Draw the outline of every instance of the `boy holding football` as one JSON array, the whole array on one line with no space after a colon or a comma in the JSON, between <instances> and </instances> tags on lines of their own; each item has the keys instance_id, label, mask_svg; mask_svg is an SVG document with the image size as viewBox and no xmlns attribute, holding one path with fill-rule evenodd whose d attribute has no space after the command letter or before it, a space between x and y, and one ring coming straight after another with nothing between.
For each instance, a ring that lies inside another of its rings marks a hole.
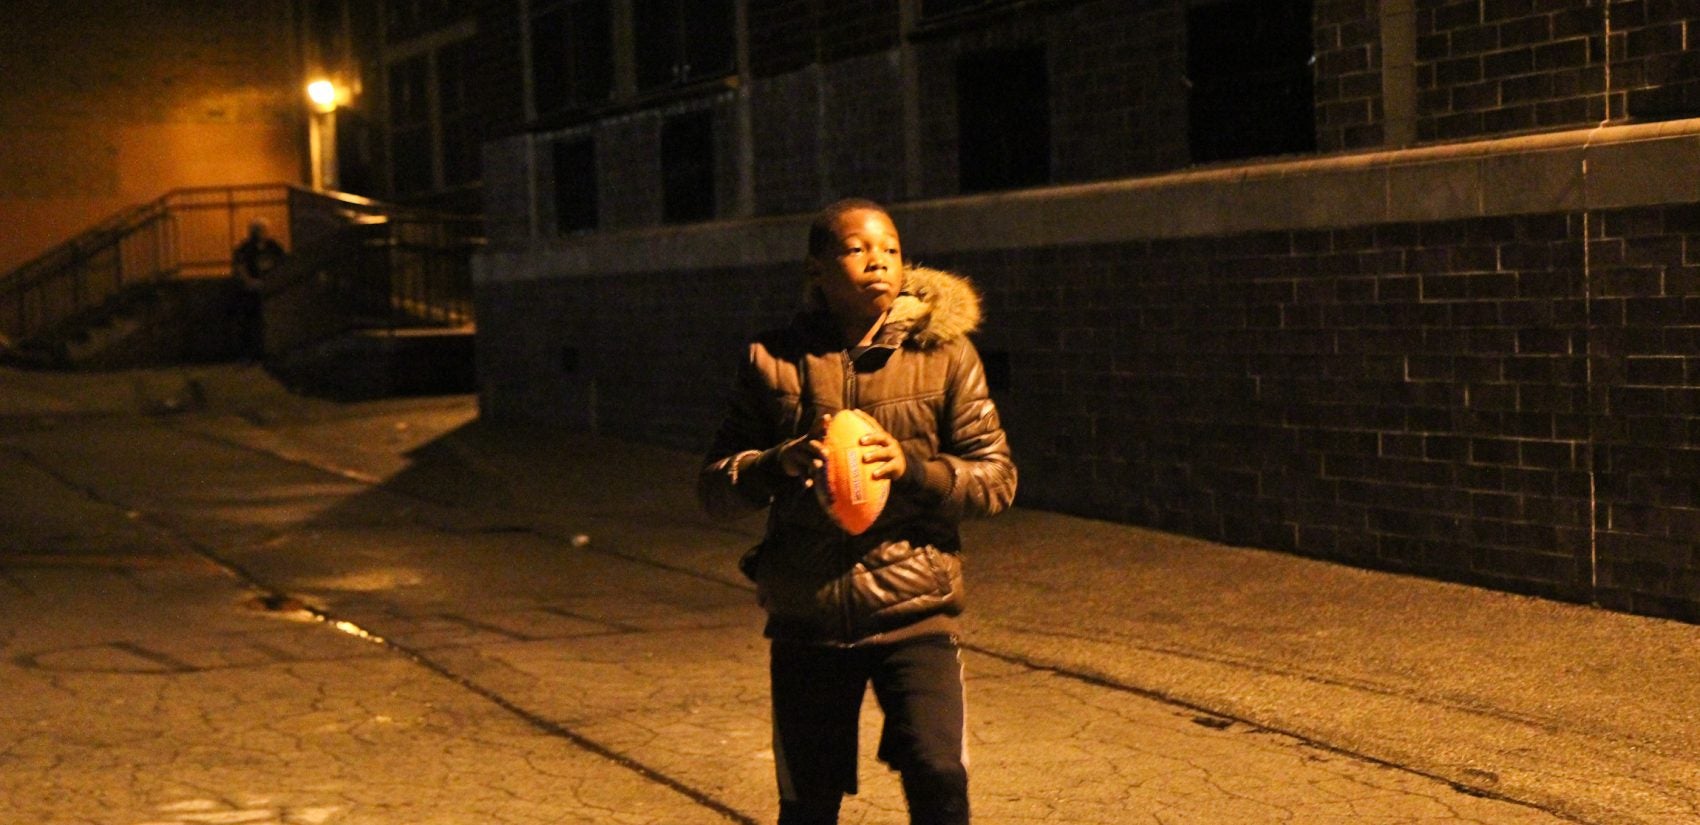
<instances>
[{"instance_id":1,"label":"boy holding football","mask_svg":"<svg viewBox=\"0 0 1700 825\"><path fill-rule=\"evenodd\" d=\"M870 201L851 199L825 207L810 226L805 306L790 326L758 335L748 346L726 415L699 476L699 496L708 512L724 518L768 508L765 538L741 561L767 612L780 825L836 823L842 795L857 791L857 734L861 699L870 682L885 716L878 757L899 772L914 825L956 825L969 822L961 665L956 617L962 609L959 520L996 514L1011 505L1017 477L978 354L967 337L980 322L979 299L965 278L904 264L897 230L885 209ZM817 495L827 424L835 414L856 408L873 420L860 442L868 478L891 482L884 508L864 531L851 535L829 513L831 503Z\"/></svg>"}]
</instances>

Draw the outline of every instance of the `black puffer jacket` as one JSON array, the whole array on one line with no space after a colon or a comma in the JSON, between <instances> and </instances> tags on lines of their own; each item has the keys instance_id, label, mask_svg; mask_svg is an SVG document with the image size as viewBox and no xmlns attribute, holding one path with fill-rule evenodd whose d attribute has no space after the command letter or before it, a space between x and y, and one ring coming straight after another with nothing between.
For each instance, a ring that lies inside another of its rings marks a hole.
<instances>
[{"instance_id":1,"label":"black puffer jacket","mask_svg":"<svg viewBox=\"0 0 1700 825\"><path fill-rule=\"evenodd\" d=\"M756 581L772 638L846 646L890 637L917 626L950 628L942 619L962 612L962 585L958 523L964 517L993 515L1010 506L1018 480L997 412L988 394L983 366L967 335L979 325L979 300L967 281L948 273L917 267L906 269L904 286L872 346L854 358L842 345L837 324L821 309L805 310L790 327L758 336L749 346L727 414L699 476L699 497L710 514L727 518L771 506L764 540L745 560L744 570ZM864 410L901 442L909 470L895 482L882 516L862 535L849 536L832 522L800 479L784 475L778 460L778 445L806 432L819 415L851 408Z\"/></svg>"}]
</instances>

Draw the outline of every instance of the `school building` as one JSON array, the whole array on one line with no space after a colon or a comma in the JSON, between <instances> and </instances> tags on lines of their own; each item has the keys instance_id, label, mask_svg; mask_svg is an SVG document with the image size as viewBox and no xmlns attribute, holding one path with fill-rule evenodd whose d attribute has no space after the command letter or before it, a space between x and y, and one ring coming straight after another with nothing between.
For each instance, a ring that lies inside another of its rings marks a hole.
<instances>
[{"instance_id":1,"label":"school building","mask_svg":"<svg viewBox=\"0 0 1700 825\"><path fill-rule=\"evenodd\" d=\"M477 383L485 416L569 426L693 451L707 444L744 337L788 319L800 294L805 225L814 208L845 195L889 203L912 260L969 275L983 293L988 317L978 338L1023 476L1018 503L1233 543L1690 621L1700 620L1700 56L1700 5L1690 0L585 0L308 0L303 35L350 97L331 175L359 194L483 210L488 243L476 257Z\"/></svg>"},{"instance_id":2,"label":"school building","mask_svg":"<svg viewBox=\"0 0 1700 825\"><path fill-rule=\"evenodd\" d=\"M513 85L477 160L490 241L477 272L478 380L485 415L566 425L694 451L714 428L742 338L786 319L796 305L806 218L819 204L854 194L890 203L911 259L969 275L984 294L988 319L978 337L1023 475L1019 503L1241 544L1654 615L1700 617L1700 109L1700 5L1673 0L704 0L523 0L511 18L490 11L463 24L465 50ZM445 115L437 163L455 138Z\"/></svg>"}]
</instances>

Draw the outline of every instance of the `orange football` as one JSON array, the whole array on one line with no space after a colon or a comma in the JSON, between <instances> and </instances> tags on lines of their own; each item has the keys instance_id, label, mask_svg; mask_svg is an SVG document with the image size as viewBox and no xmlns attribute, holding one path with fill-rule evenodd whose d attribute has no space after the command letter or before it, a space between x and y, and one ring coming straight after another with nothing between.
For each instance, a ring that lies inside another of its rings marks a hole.
<instances>
[{"instance_id":1,"label":"orange football","mask_svg":"<svg viewBox=\"0 0 1700 825\"><path fill-rule=\"evenodd\" d=\"M822 507L846 532L856 536L867 530L881 513L889 495L890 481L871 477L872 466L862 462L862 452L868 448L858 443L863 436L883 429L869 416L860 410L852 409L835 414L829 422L823 440L824 466L814 486Z\"/></svg>"}]
</instances>

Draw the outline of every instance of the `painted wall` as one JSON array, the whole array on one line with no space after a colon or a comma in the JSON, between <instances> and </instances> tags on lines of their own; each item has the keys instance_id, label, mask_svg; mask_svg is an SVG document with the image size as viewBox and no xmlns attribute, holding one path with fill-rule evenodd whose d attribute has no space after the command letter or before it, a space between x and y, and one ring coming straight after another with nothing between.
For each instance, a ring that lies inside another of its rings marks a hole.
<instances>
[{"instance_id":1,"label":"painted wall","mask_svg":"<svg viewBox=\"0 0 1700 825\"><path fill-rule=\"evenodd\" d=\"M0 273L4 273L107 216L180 187L302 180L305 133L291 4L253 0L216 3L126 0L20 0L6 5L7 23L0 31L0 167Z\"/></svg>"}]
</instances>

